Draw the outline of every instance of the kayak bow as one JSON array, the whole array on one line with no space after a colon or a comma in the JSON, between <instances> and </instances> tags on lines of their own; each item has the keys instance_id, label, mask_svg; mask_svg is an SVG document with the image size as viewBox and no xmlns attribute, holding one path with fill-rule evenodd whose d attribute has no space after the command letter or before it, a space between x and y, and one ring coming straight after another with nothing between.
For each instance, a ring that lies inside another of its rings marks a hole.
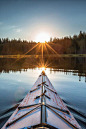
<instances>
[{"instance_id":1,"label":"kayak bow","mask_svg":"<svg viewBox=\"0 0 86 129\"><path fill-rule=\"evenodd\" d=\"M29 92L23 100L15 111L2 128L3 129L37 129L37 128L40 129L42 128L47 129L81 129L80 125L77 122L66 106L61 99L54 88L44 71L42 71L42 72L39 76L37 80L30 91Z\"/></svg>"}]
</instances>

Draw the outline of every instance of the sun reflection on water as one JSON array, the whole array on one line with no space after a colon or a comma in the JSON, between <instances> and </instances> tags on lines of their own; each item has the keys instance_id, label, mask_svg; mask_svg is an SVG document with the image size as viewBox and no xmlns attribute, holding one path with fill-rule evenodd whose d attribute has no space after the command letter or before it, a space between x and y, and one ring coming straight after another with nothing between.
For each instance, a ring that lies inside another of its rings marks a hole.
<instances>
[{"instance_id":1,"label":"sun reflection on water","mask_svg":"<svg viewBox=\"0 0 86 129\"><path fill-rule=\"evenodd\" d=\"M39 68L37 66L37 71L39 74L43 71L45 71L45 73L48 73L49 71L49 69L44 66L43 66Z\"/></svg>"}]
</instances>

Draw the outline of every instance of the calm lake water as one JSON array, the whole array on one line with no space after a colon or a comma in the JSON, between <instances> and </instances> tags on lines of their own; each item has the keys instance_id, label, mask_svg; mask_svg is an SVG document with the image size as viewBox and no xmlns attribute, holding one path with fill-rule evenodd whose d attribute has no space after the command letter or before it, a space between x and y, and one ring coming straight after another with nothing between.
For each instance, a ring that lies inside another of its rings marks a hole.
<instances>
[{"instance_id":1,"label":"calm lake water","mask_svg":"<svg viewBox=\"0 0 86 129\"><path fill-rule=\"evenodd\" d=\"M85 76L81 76L81 77L78 76L78 72L76 71L75 75L74 72L71 70L67 72L63 72L65 71L62 69L56 71L50 70L48 67L45 71L48 77L55 88L57 92L62 99L66 104L71 112L77 120L81 126L82 128L86 129L86 81L85 83L86 78ZM16 108L18 103L24 98L33 85L37 79L42 70L37 68L34 69L27 69L27 71L23 70L23 68L21 72L19 71L14 72L10 71L9 73L3 73L5 72L0 73L0 129L7 120Z\"/></svg>"}]
</instances>

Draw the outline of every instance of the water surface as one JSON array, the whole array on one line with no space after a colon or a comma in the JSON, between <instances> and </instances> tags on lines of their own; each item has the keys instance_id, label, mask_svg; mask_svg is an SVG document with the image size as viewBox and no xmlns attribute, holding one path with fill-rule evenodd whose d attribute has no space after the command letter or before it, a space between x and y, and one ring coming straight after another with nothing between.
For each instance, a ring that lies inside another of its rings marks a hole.
<instances>
[{"instance_id":1,"label":"water surface","mask_svg":"<svg viewBox=\"0 0 86 129\"><path fill-rule=\"evenodd\" d=\"M55 70L47 68L46 71L46 73L51 82L55 88L59 95L66 104L71 112L72 112L74 116L82 127L85 129L86 128L85 124L86 126L86 87L85 78L83 75L80 80L78 73L74 74L74 71L64 72L64 69ZM14 71L16 72L9 71L9 73L3 72L0 75L0 122L0 129L6 121L10 116L16 108L18 106L17 104L24 98L31 88L35 82L42 70L37 68L33 69L27 69L27 71L26 71L22 69L20 73L20 71Z\"/></svg>"}]
</instances>

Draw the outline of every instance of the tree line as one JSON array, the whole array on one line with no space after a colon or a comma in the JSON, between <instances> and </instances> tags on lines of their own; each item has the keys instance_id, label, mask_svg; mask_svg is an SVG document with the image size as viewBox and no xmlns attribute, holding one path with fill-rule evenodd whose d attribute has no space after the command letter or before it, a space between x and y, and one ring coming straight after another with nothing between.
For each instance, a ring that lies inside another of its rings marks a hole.
<instances>
[{"instance_id":1,"label":"tree line","mask_svg":"<svg viewBox=\"0 0 86 129\"><path fill-rule=\"evenodd\" d=\"M63 38L56 38L56 37L52 39L51 37L49 42L46 42L47 45L45 46L46 45L42 46L45 48L43 50L44 54L50 54L54 53L54 49L58 54L86 54L86 33L81 31L80 32L78 35L74 35L73 37L69 36L69 37L67 36ZM38 54L40 55L42 51L42 47L41 49L42 44L40 42L38 43L31 41L29 41L18 39L19 40L15 39L9 40L9 38L0 38L0 55L15 55L20 54L20 55L24 54L28 51L31 50L31 51L26 54ZM34 47L34 49L32 50L31 49ZM37 47L34 46L36 45ZM52 49L53 47L53 51Z\"/></svg>"}]
</instances>

